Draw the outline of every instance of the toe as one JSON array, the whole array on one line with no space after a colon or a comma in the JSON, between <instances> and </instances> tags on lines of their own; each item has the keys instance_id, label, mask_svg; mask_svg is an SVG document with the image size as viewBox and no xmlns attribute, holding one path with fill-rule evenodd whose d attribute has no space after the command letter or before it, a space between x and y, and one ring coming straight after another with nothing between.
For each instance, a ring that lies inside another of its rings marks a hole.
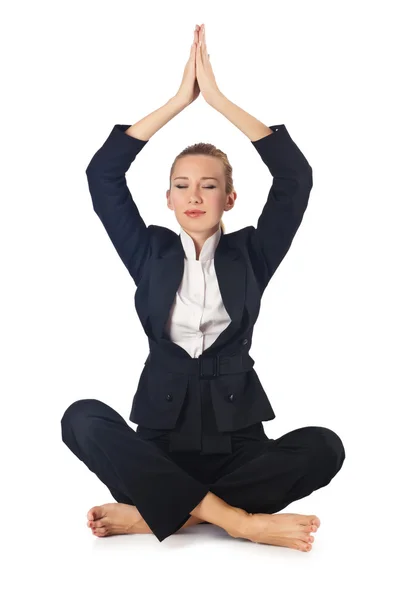
<instances>
[{"instance_id":1,"label":"toe","mask_svg":"<svg viewBox=\"0 0 397 600\"><path fill-rule=\"evenodd\" d=\"M301 540L296 540L295 545L296 548L301 551L306 552L311 548L311 544L305 541Z\"/></svg>"},{"instance_id":2,"label":"toe","mask_svg":"<svg viewBox=\"0 0 397 600\"><path fill-rule=\"evenodd\" d=\"M95 506L88 511L87 516L88 520L94 520L98 518L98 511L100 507L99 506Z\"/></svg>"},{"instance_id":3,"label":"toe","mask_svg":"<svg viewBox=\"0 0 397 600\"><path fill-rule=\"evenodd\" d=\"M93 535L98 535L96 536L102 537L106 535L107 531L105 527L97 527L92 530Z\"/></svg>"}]
</instances>

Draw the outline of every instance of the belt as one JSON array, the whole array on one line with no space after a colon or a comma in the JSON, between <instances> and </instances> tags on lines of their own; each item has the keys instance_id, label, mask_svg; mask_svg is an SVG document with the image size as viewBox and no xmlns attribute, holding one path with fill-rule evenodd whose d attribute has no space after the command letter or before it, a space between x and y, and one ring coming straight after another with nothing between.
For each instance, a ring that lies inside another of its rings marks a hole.
<instances>
[{"instance_id":1,"label":"belt","mask_svg":"<svg viewBox=\"0 0 397 600\"><path fill-rule=\"evenodd\" d=\"M248 354L226 356L220 355L201 355L197 358L182 358L163 353L159 356L150 353L146 361L154 366L158 365L159 368L165 368L173 372L188 374L195 374L201 379L212 379L221 375L245 372L251 370L255 362Z\"/></svg>"}]
</instances>

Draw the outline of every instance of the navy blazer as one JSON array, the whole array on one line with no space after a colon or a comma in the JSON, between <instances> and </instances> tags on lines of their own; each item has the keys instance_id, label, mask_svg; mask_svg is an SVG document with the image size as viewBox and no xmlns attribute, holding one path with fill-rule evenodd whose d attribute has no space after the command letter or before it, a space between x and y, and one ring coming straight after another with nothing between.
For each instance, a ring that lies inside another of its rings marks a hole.
<instances>
[{"instance_id":1,"label":"navy blazer","mask_svg":"<svg viewBox=\"0 0 397 600\"><path fill-rule=\"evenodd\" d=\"M170 340L164 329L183 274L184 254L180 236L166 227L145 224L127 186L125 174L137 155L147 142L124 133L129 125L117 124L91 160L86 171L93 207L136 285L135 308L149 342L149 354L145 362L133 400L129 418L149 439L166 432L171 434L171 451L200 450L204 453L231 452L230 432L276 418L270 402L253 367L255 361L249 355L254 325L258 317L262 294L287 252L303 218L313 183L311 167L283 124L271 126L273 133L251 143L273 176L273 182L256 227L249 226L227 234L222 233L214 257L214 265L223 302L231 320L230 324L200 357L194 359L181 347ZM201 396L205 393L207 403L204 416Z\"/></svg>"}]
</instances>

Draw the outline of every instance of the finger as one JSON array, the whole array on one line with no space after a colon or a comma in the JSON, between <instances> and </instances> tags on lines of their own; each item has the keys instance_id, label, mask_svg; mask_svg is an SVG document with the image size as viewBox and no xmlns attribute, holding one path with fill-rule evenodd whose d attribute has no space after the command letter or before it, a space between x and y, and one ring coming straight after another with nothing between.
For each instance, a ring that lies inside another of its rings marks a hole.
<instances>
[{"instance_id":1,"label":"finger","mask_svg":"<svg viewBox=\"0 0 397 600\"><path fill-rule=\"evenodd\" d=\"M207 53L207 48L205 36L203 33L202 42L202 47L205 53Z\"/></svg>"},{"instance_id":2,"label":"finger","mask_svg":"<svg viewBox=\"0 0 397 600\"><path fill-rule=\"evenodd\" d=\"M200 29L199 40L199 44L200 50L203 50L203 55L205 55L207 54L207 50L205 36L205 28L204 24L203 24Z\"/></svg>"},{"instance_id":3,"label":"finger","mask_svg":"<svg viewBox=\"0 0 397 600\"><path fill-rule=\"evenodd\" d=\"M208 56L205 48L203 45L202 41L200 41L199 44L198 48L199 52L198 53L200 56L200 60L203 62L207 56Z\"/></svg>"},{"instance_id":4,"label":"finger","mask_svg":"<svg viewBox=\"0 0 397 600\"><path fill-rule=\"evenodd\" d=\"M203 25L201 25L198 33L199 37L199 42L201 42L203 37Z\"/></svg>"}]
</instances>

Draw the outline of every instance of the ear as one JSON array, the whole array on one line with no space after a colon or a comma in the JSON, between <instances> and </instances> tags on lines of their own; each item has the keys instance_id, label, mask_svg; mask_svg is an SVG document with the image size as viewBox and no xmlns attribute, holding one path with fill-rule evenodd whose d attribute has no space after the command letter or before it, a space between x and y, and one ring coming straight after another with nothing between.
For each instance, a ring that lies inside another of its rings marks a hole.
<instances>
[{"instance_id":1,"label":"ear","mask_svg":"<svg viewBox=\"0 0 397 600\"><path fill-rule=\"evenodd\" d=\"M234 190L232 193L228 195L227 204L227 206L223 209L226 211L227 211L234 207L235 202L237 198L237 194Z\"/></svg>"},{"instance_id":2,"label":"ear","mask_svg":"<svg viewBox=\"0 0 397 600\"><path fill-rule=\"evenodd\" d=\"M170 199L170 190L167 190L166 192L167 206L170 210L174 210L174 209L172 205L172 201Z\"/></svg>"}]
</instances>

